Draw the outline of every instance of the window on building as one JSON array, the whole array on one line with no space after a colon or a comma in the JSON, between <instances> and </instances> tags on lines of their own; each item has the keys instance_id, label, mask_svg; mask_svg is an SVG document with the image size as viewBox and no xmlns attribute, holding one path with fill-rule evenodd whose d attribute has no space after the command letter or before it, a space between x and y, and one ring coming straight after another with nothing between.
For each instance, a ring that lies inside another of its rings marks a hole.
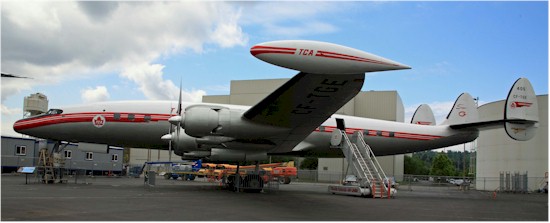
<instances>
[{"instance_id":1,"label":"window on building","mask_svg":"<svg viewBox=\"0 0 550 223\"><path fill-rule=\"evenodd\" d=\"M72 151L70 150L66 150L65 149L64 154L65 159L71 159L72 157Z\"/></svg>"},{"instance_id":2,"label":"window on building","mask_svg":"<svg viewBox=\"0 0 550 223\"><path fill-rule=\"evenodd\" d=\"M117 160L118 162L118 154L112 154L112 161L116 162Z\"/></svg>"},{"instance_id":3,"label":"window on building","mask_svg":"<svg viewBox=\"0 0 550 223\"><path fill-rule=\"evenodd\" d=\"M86 152L86 160L93 160L93 152Z\"/></svg>"},{"instance_id":4,"label":"window on building","mask_svg":"<svg viewBox=\"0 0 550 223\"><path fill-rule=\"evenodd\" d=\"M323 167L324 172L325 171L328 171L328 167Z\"/></svg>"},{"instance_id":5,"label":"window on building","mask_svg":"<svg viewBox=\"0 0 550 223\"><path fill-rule=\"evenodd\" d=\"M26 146L21 145L17 145L16 148L16 152L15 150L16 155L23 156L27 155L26 154Z\"/></svg>"}]
</instances>

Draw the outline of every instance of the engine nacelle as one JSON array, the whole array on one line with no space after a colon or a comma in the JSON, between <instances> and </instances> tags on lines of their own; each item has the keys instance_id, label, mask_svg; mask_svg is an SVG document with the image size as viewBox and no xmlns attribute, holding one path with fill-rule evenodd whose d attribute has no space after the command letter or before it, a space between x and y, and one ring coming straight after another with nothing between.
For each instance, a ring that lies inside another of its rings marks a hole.
<instances>
[{"instance_id":1,"label":"engine nacelle","mask_svg":"<svg viewBox=\"0 0 550 223\"><path fill-rule=\"evenodd\" d=\"M239 150L235 150L223 149L213 148L212 150L211 148L211 153L210 160L213 161L254 161L267 160L268 158L267 153L265 152L245 151Z\"/></svg>"},{"instance_id":2,"label":"engine nacelle","mask_svg":"<svg viewBox=\"0 0 550 223\"><path fill-rule=\"evenodd\" d=\"M225 107L209 105L197 105L188 107L185 111L183 126L186 134L198 138L208 136L222 136L240 139L253 139L287 133L289 129L257 124L242 118L242 114L246 111L243 110L231 109Z\"/></svg>"},{"instance_id":3,"label":"engine nacelle","mask_svg":"<svg viewBox=\"0 0 550 223\"><path fill-rule=\"evenodd\" d=\"M173 141L172 147L174 151L174 155L175 154L179 156L184 156L185 151L190 151L195 150L199 147L196 141L196 138L190 136L182 132L181 132L178 138L174 140ZM176 137L176 133L173 133L172 137Z\"/></svg>"}]
</instances>

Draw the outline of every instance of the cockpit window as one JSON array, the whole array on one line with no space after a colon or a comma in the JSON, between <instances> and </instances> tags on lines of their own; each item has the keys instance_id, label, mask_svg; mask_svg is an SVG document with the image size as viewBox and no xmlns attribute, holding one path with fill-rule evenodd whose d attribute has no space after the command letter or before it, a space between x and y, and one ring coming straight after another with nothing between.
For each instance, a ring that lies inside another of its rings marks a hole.
<instances>
[{"instance_id":1,"label":"cockpit window","mask_svg":"<svg viewBox=\"0 0 550 223\"><path fill-rule=\"evenodd\" d=\"M62 114L63 112L63 110L59 109L49 109L49 111L45 114L49 115Z\"/></svg>"}]
</instances>

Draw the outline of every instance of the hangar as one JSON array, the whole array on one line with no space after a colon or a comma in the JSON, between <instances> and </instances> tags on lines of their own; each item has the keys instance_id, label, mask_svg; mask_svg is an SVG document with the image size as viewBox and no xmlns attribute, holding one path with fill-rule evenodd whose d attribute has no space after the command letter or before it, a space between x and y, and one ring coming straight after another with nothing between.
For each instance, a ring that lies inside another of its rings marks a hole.
<instances>
[{"instance_id":1,"label":"hangar","mask_svg":"<svg viewBox=\"0 0 550 223\"><path fill-rule=\"evenodd\" d=\"M539 114L539 125L538 130L534 138L528 141L516 141L508 137L503 127L481 131L477 143L476 176L476 189L481 190L493 190L497 189L502 190L512 190L512 176L523 175L527 175L527 181L520 183L525 183L530 191L540 188L544 183L548 182L548 95L537 95ZM485 121L492 120L501 119L505 102L502 100L483 105L478 108L480 119ZM506 182L508 182L508 189L506 189Z\"/></svg>"}]
</instances>

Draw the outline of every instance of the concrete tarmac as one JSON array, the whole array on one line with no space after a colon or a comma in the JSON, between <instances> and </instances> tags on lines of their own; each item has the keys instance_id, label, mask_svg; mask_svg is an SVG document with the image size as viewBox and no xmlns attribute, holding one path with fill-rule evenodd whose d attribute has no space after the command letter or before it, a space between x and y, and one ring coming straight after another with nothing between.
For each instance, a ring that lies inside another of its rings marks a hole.
<instances>
[{"instance_id":1,"label":"concrete tarmac","mask_svg":"<svg viewBox=\"0 0 550 223\"><path fill-rule=\"evenodd\" d=\"M211 183L201 179L195 181L165 180L160 177L156 179L156 186L152 187L144 185L143 178L117 178L99 177L74 180L70 177L67 184L39 184L29 175L29 184L25 184L25 176L1 175L1 221L189 221L373 221L548 221L548 194L498 194L494 200L492 192L462 191L451 189L437 189L422 187L413 187L411 191L400 189L395 199L377 199L338 195L333 195L327 192L328 184L292 182L288 185L280 185L279 189L258 193L250 193L234 192L220 189L217 183Z\"/></svg>"}]
</instances>

